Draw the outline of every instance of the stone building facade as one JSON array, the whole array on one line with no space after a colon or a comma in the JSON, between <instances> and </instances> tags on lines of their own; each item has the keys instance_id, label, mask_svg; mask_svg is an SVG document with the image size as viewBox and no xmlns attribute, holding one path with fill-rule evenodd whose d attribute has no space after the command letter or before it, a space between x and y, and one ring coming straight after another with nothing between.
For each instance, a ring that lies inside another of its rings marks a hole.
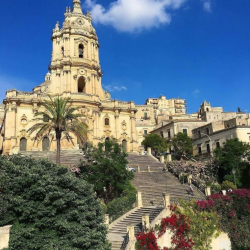
<instances>
[{"instance_id":1,"label":"stone building facade","mask_svg":"<svg viewBox=\"0 0 250 250\"><path fill-rule=\"evenodd\" d=\"M3 137L3 153L12 154L24 150L30 151L35 150L55 150L56 146L56 142L52 139L52 135L46 135L38 141L35 141L35 134L28 135L27 130L35 123L32 121L35 112L41 110L41 102L48 94L52 96L69 97L72 105L80 108L79 112L85 115L83 122L89 127L88 140L96 144L105 140L115 138L128 151L136 151L138 147L135 119L136 108L134 102L123 102L116 100L111 100L110 94L102 88L101 80L103 73L102 74L99 58L99 44L96 32L92 25L92 19L90 13L83 15L80 0L73 0L73 9L66 8L65 19L61 28L57 22L52 33L52 42L53 46L51 62L49 68L50 72L45 77L45 81L30 92L25 92L14 90L8 90L4 100L5 112L5 116L1 130ZM62 140L62 149L76 149L78 145L76 138L72 135L74 144L69 143L64 137Z\"/></svg>"},{"instance_id":2,"label":"stone building facade","mask_svg":"<svg viewBox=\"0 0 250 250\"><path fill-rule=\"evenodd\" d=\"M148 98L143 105L137 105L133 102L123 102L111 99L110 93L104 90L101 83L103 74L101 69L99 57L99 44L95 29L92 25L91 13L83 14L80 0L73 0L73 9L66 7L65 18L61 28L58 22L52 32L52 55L49 70L45 77L45 81L38 86L33 88L32 92L24 92L13 89L6 92L6 97L0 108L0 150L7 154L13 154L23 151L52 151L56 149L56 142L50 133L37 141L34 134L27 134L28 129L34 124L34 114L42 109L41 102L50 95L70 98L71 105L80 107L79 111L84 115L82 122L88 126L88 140L95 145L108 139L116 139L127 152L138 151L146 135L150 133L157 133L165 138L171 139L179 132L187 133L193 139L195 152L210 150L216 146L223 143L224 138L237 137L244 141L249 141L248 131L249 121L249 115L242 112L224 112L222 107L212 107L209 102L203 101L197 113L187 114L185 99L177 98L167 99L162 95L158 98ZM78 149L79 145L76 138L72 135L73 144L62 138L62 149ZM209 149L207 142L208 136L215 139Z\"/></svg>"}]
</instances>

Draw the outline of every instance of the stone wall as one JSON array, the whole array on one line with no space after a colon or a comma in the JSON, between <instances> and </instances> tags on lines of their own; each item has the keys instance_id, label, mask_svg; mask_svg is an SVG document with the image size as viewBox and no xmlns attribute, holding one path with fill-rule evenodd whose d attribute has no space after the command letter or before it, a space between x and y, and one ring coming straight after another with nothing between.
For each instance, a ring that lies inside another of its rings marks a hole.
<instances>
[{"instance_id":1,"label":"stone wall","mask_svg":"<svg viewBox=\"0 0 250 250\"><path fill-rule=\"evenodd\" d=\"M8 226L0 227L0 250L4 248L7 248L9 245L9 238L11 226L9 224Z\"/></svg>"}]
</instances>

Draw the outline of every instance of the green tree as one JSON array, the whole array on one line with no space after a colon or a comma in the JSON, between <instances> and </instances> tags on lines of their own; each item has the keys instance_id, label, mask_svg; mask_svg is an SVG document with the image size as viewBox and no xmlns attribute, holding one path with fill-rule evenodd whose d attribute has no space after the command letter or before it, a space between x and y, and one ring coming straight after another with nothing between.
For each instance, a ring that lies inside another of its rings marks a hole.
<instances>
[{"instance_id":1,"label":"green tree","mask_svg":"<svg viewBox=\"0 0 250 250\"><path fill-rule=\"evenodd\" d=\"M36 135L35 139L39 139L43 136L49 134L54 131L54 135L56 139L57 145L57 150L56 163L60 165L61 140L63 134L67 139L69 141L73 142L72 138L70 134L71 133L75 135L82 144L86 137L87 129L85 124L78 119L84 115L76 113L80 107L72 107L72 103L70 103L70 98L60 98L59 96L53 99L50 95L48 100L44 100L41 104L42 107L44 107L44 111L42 111L35 113L35 119L34 119L37 123L27 130L31 134L36 131Z\"/></svg>"},{"instance_id":2,"label":"green tree","mask_svg":"<svg viewBox=\"0 0 250 250\"><path fill-rule=\"evenodd\" d=\"M180 132L176 134L172 141L172 147L174 152L173 154L177 160L181 160L183 158L187 159L188 158L193 154L193 147L192 142L190 138L186 133L182 133Z\"/></svg>"},{"instance_id":3,"label":"green tree","mask_svg":"<svg viewBox=\"0 0 250 250\"><path fill-rule=\"evenodd\" d=\"M94 250L98 249L105 250L109 250L110 246L106 239L107 229L105 225L100 203L96 198L92 186L85 181L75 177L73 173L67 168L62 166L57 165L44 159L37 161L29 157L14 156L9 158L0 156L0 179L1 197L7 206L7 208L3 214L0 214L0 226L9 225L13 225L10 236L10 250L22 249L31 250L50 250L54 249L73 250Z\"/></svg>"},{"instance_id":4,"label":"green tree","mask_svg":"<svg viewBox=\"0 0 250 250\"><path fill-rule=\"evenodd\" d=\"M107 204L107 214L109 214L111 222L112 221L113 221L132 209L133 209L133 206L136 201L136 189L131 185L133 184L128 183L125 188L125 189L122 194L118 197L114 198L112 201Z\"/></svg>"},{"instance_id":5,"label":"green tree","mask_svg":"<svg viewBox=\"0 0 250 250\"><path fill-rule=\"evenodd\" d=\"M235 177L237 186L242 186L246 175L249 179L249 174L247 170L249 170L250 151L250 147L249 144L247 144L241 141L240 142L238 138L233 138L235 139L228 139L223 145L223 147L215 149L214 153L215 155L215 160L216 164L220 167L219 172L219 176L221 183L224 179L229 181L234 182L234 176L232 173L232 169L235 169L236 171Z\"/></svg>"},{"instance_id":6,"label":"green tree","mask_svg":"<svg viewBox=\"0 0 250 250\"><path fill-rule=\"evenodd\" d=\"M150 134L145 137L145 138L142 142L142 146L143 144L146 150L147 148L148 147L152 147L150 148L154 151L155 155L159 152L163 152L167 150L166 142L160 135L156 134Z\"/></svg>"},{"instance_id":7,"label":"green tree","mask_svg":"<svg viewBox=\"0 0 250 250\"><path fill-rule=\"evenodd\" d=\"M103 199L104 203L107 204L115 198L120 196L124 191L129 183L129 181L133 179L134 174L126 169L127 160L126 159L127 154L122 150L121 146L113 141L105 141L105 143L99 143L98 147L94 147L88 144L85 150L85 161L83 161L80 167L80 177L94 185L94 189L97 194L99 198Z\"/></svg>"},{"instance_id":8,"label":"green tree","mask_svg":"<svg viewBox=\"0 0 250 250\"><path fill-rule=\"evenodd\" d=\"M181 200L180 203L180 207L178 207L176 212L184 215L189 217L191 222L190 227L189 235L195 243L194 247L192 248L195 250L207 250L212 249L211 244L213 237L215 237L219 236L219 231L218 229L220 228L218 223L219 217L215 212L209 211L201 211L197 208L196 201L184 202L186 201Z\"/></svg>"}]
</instances>

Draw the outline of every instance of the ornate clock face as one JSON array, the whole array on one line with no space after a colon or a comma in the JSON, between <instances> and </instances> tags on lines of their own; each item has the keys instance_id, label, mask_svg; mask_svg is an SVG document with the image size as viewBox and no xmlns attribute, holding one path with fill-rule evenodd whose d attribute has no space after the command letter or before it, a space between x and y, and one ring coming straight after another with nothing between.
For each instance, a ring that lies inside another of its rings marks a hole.
<instances>
[{"instance_id":1,"label":"ornate clock face","mask_svg":"<svg viewBox=\"0 0 250 250\"><path fill-rule=\"evenodd\" d=\"M77 24L81 26L84 24L84 20L80 18L76 20Z\"/></svg>"}]
</instances>

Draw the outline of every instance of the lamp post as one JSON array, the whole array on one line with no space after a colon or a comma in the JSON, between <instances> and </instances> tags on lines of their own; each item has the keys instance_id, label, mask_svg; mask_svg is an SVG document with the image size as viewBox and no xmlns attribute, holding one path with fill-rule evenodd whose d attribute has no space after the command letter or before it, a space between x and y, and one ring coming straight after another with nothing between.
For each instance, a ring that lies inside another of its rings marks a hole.
<instances>
[{"instance_id":1,"label":"lamp post","mask_svg":"<svg viewBox=\"0 0 250 250\"><path fill-rule=\"evenodd\" d=\"M234 182L236 189L237 189L235 177L236 171L235 169L232 169L232 173L234 176Z\"/></svg>"},{"instance_id":2,"label":"lamp post","mask_svg":"<svg viewBox=\"0 0 250 250\"><path fill-rule=\"evenodd\" d=\"M210 153L213 158L213 153L212 144L210 136L206 135L208 134L202 133L200 134L203 135L204 135L208 137L209 139L209 144L211 152Z\"/></svg>"}]
</instances>

